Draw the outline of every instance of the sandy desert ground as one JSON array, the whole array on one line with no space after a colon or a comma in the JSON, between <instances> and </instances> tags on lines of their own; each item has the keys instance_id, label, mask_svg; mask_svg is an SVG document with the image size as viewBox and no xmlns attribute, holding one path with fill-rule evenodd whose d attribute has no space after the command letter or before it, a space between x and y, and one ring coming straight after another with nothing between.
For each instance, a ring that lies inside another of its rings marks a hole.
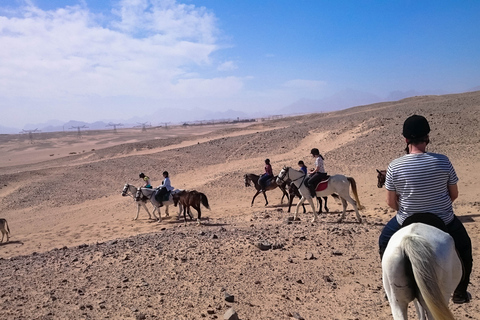
<instances>
[{"instance_id":1,"label":"sandy desert ground","mask_svg":"<svg viewBox=\"0 0 480 320\"><path fill-rule=\"evenodd\" d=\"M391 160L402 155L404 147L401 130L404 119L414 113L426 115L432 128L430 151L447 154L455 166L459 179L460 198L454 203L454 210L469 231L474 247L474 268L469 289L473 299L468 305L449 305L458 319L480 319L479 226L480 202L480 91L454 95L416 97L394 102L362 106L336 112L289 117L273 120L223 125L159 128L147 130L85 131L80 139L76 132L36 133L32 144L27 135L0 135L0 217L8 220L11 232L10 242L0 245L0 319L221 319L232 306L240 319L391 319L391 313L382 288L380 260L377 251L377 240L383 225L395 214L385 205L385 190L376 188L376 169L384 169ZM309 167L313 161L308 152L316 146L325 157L326 168L329 174L341 173L355 178L362 206L363 223L358 224L350 206L345 222L337 223L342 206L329 197L330 212L322 214L317 223L311 224L312 213L309 207L298 222L289 221L286 204L280 204L281 193L278 189L267 192L269 206L260 195L250 207L254 189L245 187L243 177L245 173L262 173L264 159L270 157L275 174L285 165L296 167L297 160L304 160ZM146 172L155 186L160 184L163 170L168 170L175 188L199 190L207 195L212 210L202 210L202 225L176 218L176 208L170 207L170 215L160 223L148 219L146 211L141 211L139 220L133 221L137 209L132 199L120 195L125 183L139 184L138 173ZM258 243L270 243L271 250L259 250ZM409 315L414 315L413 304Z\"/></svg>"}]
</instances>

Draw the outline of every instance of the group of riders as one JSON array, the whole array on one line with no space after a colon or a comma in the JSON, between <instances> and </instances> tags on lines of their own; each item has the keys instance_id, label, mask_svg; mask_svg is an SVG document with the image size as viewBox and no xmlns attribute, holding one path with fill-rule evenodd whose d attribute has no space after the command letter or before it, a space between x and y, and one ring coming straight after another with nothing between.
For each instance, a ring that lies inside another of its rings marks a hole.
<instances>
[{"instance_id":1,"label":"group of riders","mask_svg":"<svg viewBox=\"0 0 480 320\"><path fill-rule=\"evenodd\" d=\"M387 191L387 205L397 211L396 215L385 225L379 238L379 251L381 259L392 235L401 228L414 222L421 222L436 226L449 234L454 240L457 251L463 265L463 276L453 295L453 302L459 304L469 302L471 297L467 290L473 265L471 240L465 228L453 211L452 203L458 197L457 176L452 164L446 155L427 152L429 141L430 126L426 118L419 115L413 115L405 120L402 133L406 143L406 155L394 160L389 164L386 175L385 187ZM323 180L328 178L324 165L324 158L317 148L313 148L310 153L315 159L314 167L308 172L303 160L298 162L299 168L306 175L304 183L310 191L312 197L316 196L316 187ZM265 172L258 181L261 191L265 191L274 177L270 160L265 159Z\"/></svg>"},{"instance_id":2,"label":"group of riders","mask_svg":"<svg viewBox=\"0 0 480 320\"><path fill-rule=\"evenodd\" d=\"M158 190L155 195L155 199L159 202L159 206L162 207L163 205L163 200L165 196L166 195L170 193L174 189L171 184L168 171L164 171L163 174L164 180L163 180L161 185L157 188ZM149 177L143 173L139 173L139 178L142 179L143 183L142 187L144 188L148 188L152 189L153 188Z\"/></svg>"},{"instance_id":3,"label":"group of riders","mask_svg":"<svg viewBox=\"0 0 480 320\"><path fill-rule=\"evenodd\" d=\"M298 163L300 170L304 172L305 175L307 175L304 181L305 186L307 186L310 191L312 197L315 197L316 193L316 188L318 184L322 181L327 180L329 177L325 171L324 164L324 157L320 153L318 148L311 149L311 154L315 159L315 164L313 168L311 168L309 174L307 174L308 170L304 162L301 159ZM263 192L267 187L269 182L271 182L274 177L271 164L269 159L265 159L265 173L262 174L258 182Z\"/></svg>"}]
</instances>

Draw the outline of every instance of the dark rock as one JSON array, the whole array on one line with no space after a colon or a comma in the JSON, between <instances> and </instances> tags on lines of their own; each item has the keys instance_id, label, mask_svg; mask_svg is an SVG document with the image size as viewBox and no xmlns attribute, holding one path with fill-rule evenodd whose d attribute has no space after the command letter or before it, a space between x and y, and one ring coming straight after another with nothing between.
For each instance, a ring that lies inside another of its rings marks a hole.
<instances>
[{"instance_id":1,"label":"dark rock","mask_svg":"<svg viewBox=\"0 0 480 320\"><path fill-rule=\"evenodd\" d=\"M234 295L231 295L226 292L224 292L225 300L225 301L233 303L234 301Z\"/></svg>"},{"instance_id":2,"label":"dark rock","mask_svg":"<svg viewBox=\"0 0 480 320\"><path fill-rule=\"evenodd\" d=\"M223 319L226 320L239 320L238 314L236 312L232 307L225 312Z\"/></svg>"}]
</instances>

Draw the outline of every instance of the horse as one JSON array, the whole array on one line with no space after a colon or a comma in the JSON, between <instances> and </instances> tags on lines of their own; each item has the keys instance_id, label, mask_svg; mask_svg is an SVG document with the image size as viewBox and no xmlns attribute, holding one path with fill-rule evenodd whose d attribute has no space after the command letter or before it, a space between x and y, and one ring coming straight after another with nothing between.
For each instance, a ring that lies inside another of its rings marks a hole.
<instances>
[{"instance_id":1,"label":"horse","mask_svg":"<svg viewBox=\"0 0 480 320\"><path fill-rule=\"evenodd\" d=\"M200 225L201 213L201 204L205 207L210 210L210 209L207 197L204 193L199 192L195 190L188 191L184 190L174 194L173 197L174 205L180 204L183 208L183 213L185 224L186 222L186 215L187 209L192 220L190 212L190 207L193 207L197 212L197 224Z\"/></svg>"},{"instance_id":2,"label":"horse","mask_svg":"<svg viewBox=\"0 0 480 320\"><path fill-rule=\"evenodd\" d=\"M383 285L390 304L394 320L407 319L408 303L414 301L419 319L439 319L446 320L454 319L452 312L448 309L448 302L451 294L456 288L462 277L462 265L455 248L454 240L450 235L435 227L422 223L412 223L396 232L391 238L384 253L382 260L382 271Z\"/></svg>"},{"instance_id":3,"label":"horse","mask_svg":"<svg viewBox=\"0 0 480 320\"><path fill-rule=\"evenodd\" d=\"M262 190L262 188L259 184L258 181L260 177L260 176L255 174L249 173L248 173L244 175L245 188L246 187L251 187L251 183L252 181L254 185L256 190L257 190L252 200L251 205L252 206L257 195L261 192L263 193L266 202L265 206L269 205L268 204L268 201L265 192L271 190L275 189L279 187L283 193L281 200L281 204L283 204L283 200L285 196L289 199L289 196L286 190L286 188L287 182L283 182L279 184L276 183L277 179L276 180L277 176L273 177L270 181L270 182L265 189L266 190Z\"/></svg>"},{"instance_id":4,"label":"horse","mask_svg":"<svg viewBox=\"0 0 480 320\"><path fill-rule=\"evenodd\" d=\"M357 220L360 224L362 220L358 211L358 208L362 209L358 195L355 181L352 177L348 177L337 174L339 175L334 175L329 178L327 188L321 191L316 191L317 198L336 193L341 200L343 208L343 213L337 222L342 222L345 217L346 213L347 202L351 204L355 211ZM302 197L297 205L294 220L296 220L298 215L298 210L301 204L307 199L313 210L314 216L312 222L316 221L318 216L315 210L315 206L308 188L304 183L306 175L303 171L298 171L290 167L283 167L277 178L277 185L290 179L298 189ZM349 192L350 185L356 201L351 198Z\"/></svg>"},{"instance_id":5,"label":"horse","mask_svg":"<svg viewBox=\"0 0 480 320\"><path fill-rule=\"evenodd\" d=\"M153 205L158 211L158 218L154 215L158 220L158 222L161 222L162 220L161 216L160 203L155 199L155 195L158 189L144 188L138 188L136 194L135 199L138 201L144 197L145 197L150 200L150 201ZM162 201L162 202L165 207L165 212L166 216L169 216L168 210L170 205L174 205L173 199L173 195L176 193L180 192L182 190L177 189L173 190L172 190L167 201ZM182 208L180 203L178 216L179 217L181 212Z\"/></svg>"},{"instance_id":6,"label":"horse","mask_svg":"<svg viewBox=\"0 0 480 320\"><path fill-rule=\"evenodd\" d=\"M378 188L382 188L385 183L386 177L386 170L378 170L378 169L376 170L378 174L377 175L377 186Z\"/></svg>"},{"instance_id":7,"label":"horse","mask_svg":"<svg viewBox=\"0 0 480 320\"><path fill-rule=\"evenodd\" d=\"M130 184L126 183L121 194L123 196L128 196L132 197L135 201L137 205L137 212L136 217L132 220L137 220L139 216L140 207L143 207L147 212L149 216L149 219L152 219L151 215L147 207L146 208L146 204L149 199L145 196L142 197L137 200L135 196L136 196L137 192L137 187L134 186ZM156 215L155 214L156 207L154 206L153 214L156 219L157 219Z\"/></svg>"},{"instance_id":8,"label":"horse","mask_svg":"<svg viewBox=\"0 0 480 320\"><path fill-rule=\"evenodd\" d=\"M290 183L289 186L288 190L289 196L289 204L288 211L286 212L290 213L292 204L295 197L301 198L302 197L294 183ZM324 195L323 199L325 203L324 208L328 214L329 210L327 206L327 201L328 197ZM319 205L319 214L322 213L322 200L321 198L317 198ZM306 211L304 204L305 203L302 203L303 211L304 214ZM337 194L332 194L333 197L338 198Z\"/></svg>"}]
</instances>

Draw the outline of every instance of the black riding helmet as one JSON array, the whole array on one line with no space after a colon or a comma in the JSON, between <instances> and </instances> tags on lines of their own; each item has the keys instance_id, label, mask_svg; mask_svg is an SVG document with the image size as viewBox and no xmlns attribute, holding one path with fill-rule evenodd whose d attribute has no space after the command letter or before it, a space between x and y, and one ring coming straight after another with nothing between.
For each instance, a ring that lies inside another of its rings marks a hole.
<instances>
[{"instance_id":1,"label":"black riding helmet","mask_svg":"<svg viewBox=\"0 0 480 320\"><path fill-rule=\"evenodd\" d=\"M405 138L410 140L417 139L424 137L428 135L430 131L430 127L428 122L425 117L418 115L413 115L405 120L403 127L403 135Z\"/></svg>"},{"instance_id":2,"label":"black riding helmet","mask_svg":"<svg viewBox=\"0 0 480 320\"><path fill-rule=\"evenodd\" d=\"M140 173L139 176L140 178L144 178L145 176L145 174L144 173Z\"/></svg>"}]
</instances>

